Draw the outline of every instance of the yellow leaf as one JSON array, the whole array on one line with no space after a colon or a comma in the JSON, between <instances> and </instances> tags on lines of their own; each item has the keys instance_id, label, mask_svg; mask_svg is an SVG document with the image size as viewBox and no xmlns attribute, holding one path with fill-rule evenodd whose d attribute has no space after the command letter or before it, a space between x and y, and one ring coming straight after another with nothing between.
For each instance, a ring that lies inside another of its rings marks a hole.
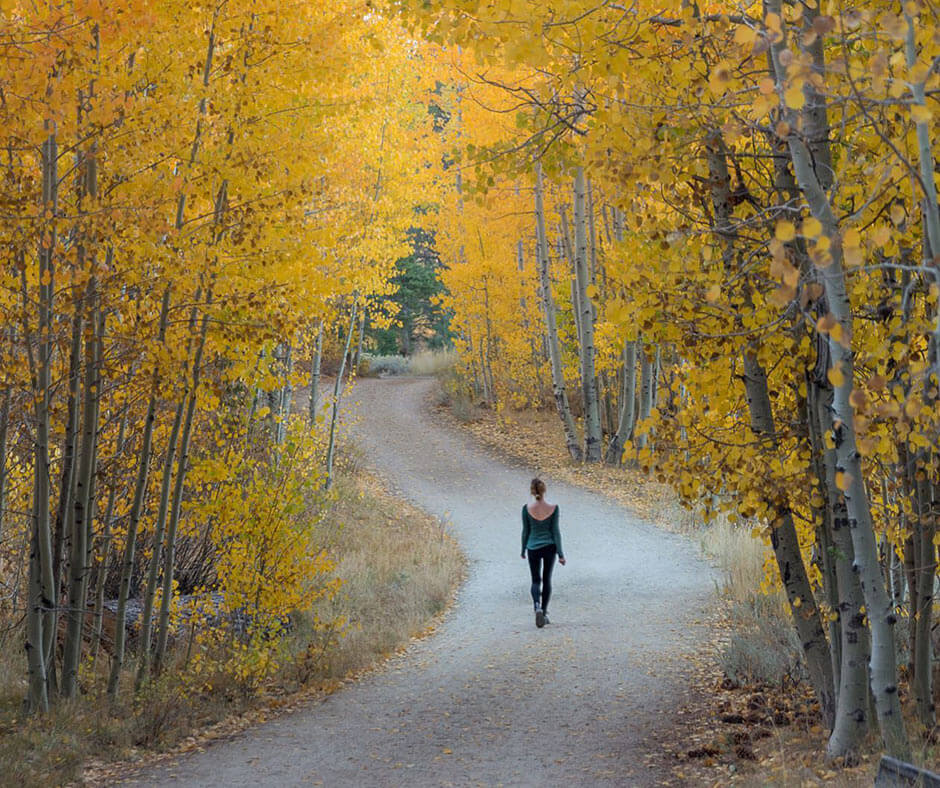
<instances>
[{"instance_id":1,"label":"yellow leaf","mask_svg":"<svg viewBox=\"0 0 940 788\"><path fill-rule=\"evenodd\" d=\"M814 217L809 217L803 221L801 231L803 236L807 238L816 238L822 232L822 226L820 221Z\"/></svg>"},{"instance_id":2,"label":"yellow leaf","mask_svg":"<svg viewBox=\"0 0 940 788\"><path fill-rule=\"evenodd\" d=\"M720 297L721 293L721 288L719 284L713 284L708 288L706 292L705 297L708 302L713 303L717 301Z\"/></svg>"},{"instance_id":3,"label":"yellow leaf","mask_svg":"<svg viewBox=\"0 0 940 788\"><path fill-rule=\"evenodd\" d=\"M794 110L799 110L805 105L805 96L801 85L793 85L784 92L784 100L787 107Z\"/></svg>"},{"instance_id":4,"label":"yellow leaf","mask_svg":"<svg viewBox=\"0 0 940 788\"><path fill-rule=\"evenodd\" d=\"M587 286L586 290L586 294L588 298L592 299L596 298L598 294L598 290L596 286L592 284Z\"/></svg>"},{"instance_id":5,"label":"yellow leaf","mask_svg":"<svg viewBox=\"0 0 940 788\"><path fill-rule=\"evenodd\" d=\"M902 202L895 202L890 209L890 216L893 223L897 226L902 224L906 217L906 212Z\"/></svg>"},{"instance_id":6,"label":"yellow leaf","mask_svg":"<svg viewBox=\"0 0 940 788\"><path fill-rule=\"evenodd\" d=\"M745 25L741 25L736 28L734 39L736 44L743 46L748 46L753 45L757 38L757 32L753 29Z\"/></svg>"},{"instance_id":7,"label":"yellow leaf","mask_svg":"<svg viewBox=\"0 0 940 788\"><path fill-rule=\"evenodd\" d=\"M776 223L775 236L779 241L784 242L792 241L795 237L796 232L794 224L788 221L782 220Z\"/></svg>"},{"instance_id":8,"label":"yellow leaf","mask_svg":"<svg viewBox=\"0 0 940 788\"><path fill-rule=\"evenodd\" d=\"M932 117L932 113L930 109L923 105L916 104L911 107L911 117L915 123L929 123Z\"/></svg>"},{"instance_id":9,"label":"yellow leaf","mask_svg":"<svg viewBox=\"0 0 940 788\"><path fill-rule=\"evenodd\" d=\"M851 475L843 471L837 471L835 477L835 483L838 489L845 493L849 488L853 480Z\"/></svg>"},{"instance_id":10,"label":"yellow leaf","mask_svg":"<svg viewBox=\"0 0 940 788\"><path fill-rule=\"evenodd\" d=\"M846 231L843 235L843 248L858 248L861 244L861 237L859 231L853 228Z\"/></svg>"},{"instance_id":11,"label":"yellow leaf","mask_svg":"<svg viewBox=\"0 0 940 788\"><path fill-rule=\"evenodd\" d=\"M840 367L834 366L829 369L827 373L827 378L832 385L837 388L845 384L845 377Z\"/></svg>"}]
</instances>

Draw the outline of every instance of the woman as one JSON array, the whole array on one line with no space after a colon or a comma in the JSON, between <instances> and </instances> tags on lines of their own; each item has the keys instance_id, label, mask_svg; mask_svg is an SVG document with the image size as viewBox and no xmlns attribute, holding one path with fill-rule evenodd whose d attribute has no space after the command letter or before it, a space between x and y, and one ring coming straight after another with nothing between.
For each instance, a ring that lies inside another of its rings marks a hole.
<instances>
[{"instance_id":1,"label":"woman","mask_svg":"<svg viewBox=\"0 0 940 788\"><path fill-rule=\"evenodd\" d=\"M551 577L556 555L561 565L567 564L563 552L558 523L559 519L558 506L549 504L544 500L546 485L540 478L534 478L530 485L530 492L535 499L534 503L525 505L522 510L522 558L528 557L532 581L531 594L534 602L536 626L540 628L549 622L547 615L547 608L551 593Z\"/></svg>"}]
</instances>

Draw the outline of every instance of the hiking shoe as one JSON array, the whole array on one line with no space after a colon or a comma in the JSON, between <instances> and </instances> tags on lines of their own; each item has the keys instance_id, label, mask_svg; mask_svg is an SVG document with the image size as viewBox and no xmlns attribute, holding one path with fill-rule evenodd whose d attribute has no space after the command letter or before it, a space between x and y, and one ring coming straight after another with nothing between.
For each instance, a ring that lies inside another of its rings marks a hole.
<instances>
[{"instance_id":1,"label":"hiking shoe","mask_svg":"<svg viewBox=\"0 0 940 788\"><path fill-rule=\"evenodd\" d=\"M543 614L543 624L546 625L550 624L550 620L549 619L546 611L543 611L542 616Z\"/></svg>"},{"instance_id":2,"label":"hiking shoe","mask_svg":"<svg viewBox=\"0 0 940 788\"><path fill-rule=\"evenodd\" d=\"M542 628L547 621L545 614L541 608L537 608L535 614L535 622L537 627Z\"/></svg>"}]
</instances>

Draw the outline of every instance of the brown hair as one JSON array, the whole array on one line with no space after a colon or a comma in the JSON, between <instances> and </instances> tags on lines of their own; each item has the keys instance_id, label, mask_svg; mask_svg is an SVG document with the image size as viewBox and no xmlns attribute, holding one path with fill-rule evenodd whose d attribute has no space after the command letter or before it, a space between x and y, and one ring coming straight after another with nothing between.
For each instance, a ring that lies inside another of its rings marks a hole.
<instances>
[{"instance_id":1,"label":"brown hair","mask_svg":"<svg viewBox=\"0 0 940 788\"><path fill-rule=\"evenodd\" d=\"M530 484L530 493L538 500L542 500L546 487L545 483L540 478L533 478Z\"/></svg>"}]
</instances>

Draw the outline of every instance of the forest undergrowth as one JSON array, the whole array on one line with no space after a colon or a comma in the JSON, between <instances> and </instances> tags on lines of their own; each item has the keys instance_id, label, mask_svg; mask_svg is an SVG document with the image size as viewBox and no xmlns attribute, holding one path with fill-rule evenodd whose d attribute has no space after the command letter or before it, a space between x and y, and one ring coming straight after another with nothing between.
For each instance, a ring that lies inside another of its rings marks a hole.
<instances>
[{"instance_id":1,"label":"forest undergrowth","mask_svg":"<svg viewBox=\"0 0 940 788\"><path fill-rule=\"evenodd\" d=\"M677 712L673 740L662 745L673 760L672 777L677 784L791 786L824 784L842 786L871 785L878 761L874 751L862 753L854 767L837 768L826 759L818 706L807 683L782 589L761 588L772 553L762 540L753 537L747 524L735 524L720 515L707 524L699 513L682 508L672 490L636 468L573 462L565 449L563 429L555 413L547 409L501 410L482 407L447 383L448 371L438 396L436 413L502 456L541 475L590 489L613 499L660 528L689 536L717 571L716 605L708 618L706 630L711 633L691 668L692 702ZM925 763L933 756L926 749L921 755Z\"/></svg>"},{"instance_id":2,"label":"forest undergrowth","mask_svg":"<svg viewBox=\"0 0 940 788\"><path fill-rule=\"evenodd\" d=\"M0 763L5 764L1 782L26 788L70 783L97 784L158 760L171 758L325 695L364 674L407 645L414 638L429 635L450 603L464 558L457 545L438 520L390 495L379 481L358 467L356 448L346 446L335 486L335 500L326 518L330 541L326 548L336 563L333 575L342 581L337 594L320 598L312 610L293 612L290 631L279 646L279 667L259 684L244 682L222 671L198 691L192 691L186 672L167 670L139 695L125 694L117 704L110 704L105 689L108 667L107 655L82 672L83 695L74 702L62 701L45 716L23 716L25 657L21 648L0 648ZM172 659L183 661L184 642L178 643Z\"/></svg>"}]
</instances>

